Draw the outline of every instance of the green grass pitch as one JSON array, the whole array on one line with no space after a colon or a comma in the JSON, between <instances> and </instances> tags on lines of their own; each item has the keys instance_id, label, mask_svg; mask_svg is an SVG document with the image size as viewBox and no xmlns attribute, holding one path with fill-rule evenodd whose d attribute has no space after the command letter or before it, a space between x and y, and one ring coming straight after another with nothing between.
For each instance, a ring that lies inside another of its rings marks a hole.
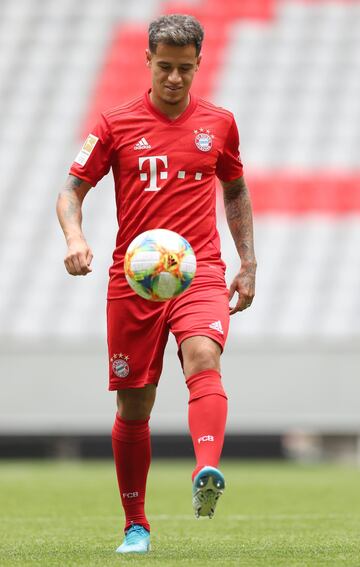
<instances>
[{"instance_id":1,"label":"green grass pitch","mask_svg":"<svg viewBox=\"0 0 360 567\"><path fill-rule=\"evenodd\" d=\"M117 556L114 551L122 539L122 518L112 462L0 462L0 567L16 566L107 567L121 564L169 567L176 565L206 566L210 565L255 567L341 567L360 567L360 470L332 465L300 465L296 463L224 461L222 467L227 483L227 489L219 502L215 518L195 520L192 513L190 477L192 462L175 461L153 461L149 480L147 510L152 527L152 552L145 556Z\"/></svg>"}]
</instances>

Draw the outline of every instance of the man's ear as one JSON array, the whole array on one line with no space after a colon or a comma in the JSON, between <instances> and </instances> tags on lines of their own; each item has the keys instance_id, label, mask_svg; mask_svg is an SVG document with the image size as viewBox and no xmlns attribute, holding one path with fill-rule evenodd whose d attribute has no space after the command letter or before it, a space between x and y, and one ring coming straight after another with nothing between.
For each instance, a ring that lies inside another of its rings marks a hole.
<instances>
[{"instance_id":1,"label":"man's ear","mask_svg":"<svg viewBox=\"0 0 360 567\"><path fill-rule=\"evenodd\" d=\"M201 62L202 56L201 54L197 57L196 66L195 70L198 71L200 64Z\"/></svg>"},{"instance_id":2,"label":"man's ear","mask_svg":"<svg viewBox=\"0 0 360 567\"><path fill-rule=\"evenodd\" d=\"M152 56L152 54L150 50L148 49L145 50L146 58L146 66L149 67L151 66Z\"/></svg>"}]
</instances>

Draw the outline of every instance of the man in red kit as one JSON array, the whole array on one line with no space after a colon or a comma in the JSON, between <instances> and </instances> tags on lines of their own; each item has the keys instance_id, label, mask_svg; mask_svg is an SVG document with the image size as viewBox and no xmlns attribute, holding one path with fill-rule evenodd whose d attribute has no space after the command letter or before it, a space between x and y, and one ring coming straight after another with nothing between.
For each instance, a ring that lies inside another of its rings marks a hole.
<instances>
[{"instance_id":1,"label":"man in red kit","mask_svg":"<svg viewBox=\"0 0 360 567\"><path fill-rule=\"evenodd\" d=\"M238 131L232 114L190 94L190 87L200 64L203 29L195 18L183 14L159 17L149 26L149 48L146 52L146 63L151 72L152 88L141 97L103 113L72 165L68 179L58 198L57 212L68 246L64 264L71 275L85 275L91 272L92 253L81 230L83 198L112 167L114 177L119 228L110 275L107 310L109 361L109 390L117 390L117 411L112 433L113 449L121 500L125 513L125 539L118 549L119 553L146 553L150 548L150 527L144 511L146 481L151 458L149 420L162 368L163 355L169 331L175 335L179 349L179 354L189 393L189 425L196 457L196 466L193 472L193 505L196 516L213 516L217 500L226 485L218 466L223 444L227 409L227 399L220 377L220 357L228 334L229 316L249 307L254 297L256 263L253 244L252 209L240 159ZM125 250L136 235L153 228L165 228L178 232L190 242L197 257L197 273L189 289L178 297L163 303L151 302L136 295L126 282L123 265ZM227 221L241 260L239 269L228 291L225 282L225 267L220 255L219 237L216 227L216 176L222 182ZM237 304L229 308L229 302L236 293ZM146 349L138 349L139 335Z\"/></svg>"}]
</instances>

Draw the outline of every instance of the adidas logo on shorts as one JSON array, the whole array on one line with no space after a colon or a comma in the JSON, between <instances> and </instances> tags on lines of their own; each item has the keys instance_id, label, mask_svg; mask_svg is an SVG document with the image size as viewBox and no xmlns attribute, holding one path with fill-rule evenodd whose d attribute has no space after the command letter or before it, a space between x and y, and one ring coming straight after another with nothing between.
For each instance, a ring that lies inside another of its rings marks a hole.
<instances>
[{"instance_id":1,"label":"adidas logo on shorts","mask_svg":"<svg viewBox=\"0 0 360 567\"><path fill-rule=\"evenodd\" d=\"M140 150L147 149L151 149L151 146L143 136L134 147L134 150Z\"/></svg>"},{"instance_id":2,"label":"adidas logo on shorts","mask_svg":"<svg viewBox=\"0 0 360 567\"><path fill-rule=\"evenodd\" d=\"M222 334L224 334L221 322L222 321L218 320L210 324L209 327L210 328L217 331Z\"/></svg>"}]
</instances>

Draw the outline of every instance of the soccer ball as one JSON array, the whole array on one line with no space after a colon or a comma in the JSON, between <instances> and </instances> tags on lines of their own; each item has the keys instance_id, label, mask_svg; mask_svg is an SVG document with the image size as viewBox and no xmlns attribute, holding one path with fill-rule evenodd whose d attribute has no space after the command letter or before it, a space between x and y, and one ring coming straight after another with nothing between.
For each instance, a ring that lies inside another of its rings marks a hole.
<instances>
[{"instance_id":1,"label":"soccer ball","mask_svg":"<svg viewBox=\"0 0 360 567\"><path fill-rule=\"evenodd\" d=\"M125 273L127 281L133 290L143 298L154 301L166 301L183 293L190 285L195 275L196 269L196 258L192 248L188 241L177 233L166 229L153 229L140 234L131 243L126 251L124 263Z\"/></svg>"}]
</instances>

